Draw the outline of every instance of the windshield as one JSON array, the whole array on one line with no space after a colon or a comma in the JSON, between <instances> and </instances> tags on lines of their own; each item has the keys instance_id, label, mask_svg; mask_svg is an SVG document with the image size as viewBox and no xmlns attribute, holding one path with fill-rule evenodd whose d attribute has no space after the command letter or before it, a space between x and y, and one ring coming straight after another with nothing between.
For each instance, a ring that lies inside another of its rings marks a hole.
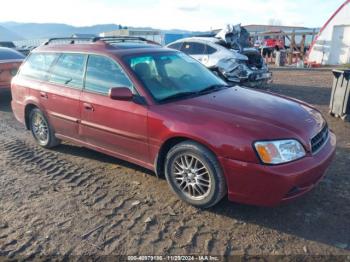
<instances>
[{"instance_id":1,"label":"windshield","mask_svg":"<svg viewBox=\"0 0 350 262\"><path fill-rule=\"evenodd\" d=\"M177 99L192 95L199 95L203 91L215 90L215 88L226 86L226 83L197 61L182 53L159 53L155 54L150 54L139 56L127 57L125 62L128 64L143 84L149 91L155 100L159 102L171 99L172 98Z\"/></svg>"},{"instance_id":2,"label":"windshield","mask_svg":"<svg viewBox=\"0 0 350 262\"><path fill-rule=\"evenodd\" d=\"M2 47L15 48L16 47L13 42L0 42L0 46Z\"/></svg>"}]
</instances>

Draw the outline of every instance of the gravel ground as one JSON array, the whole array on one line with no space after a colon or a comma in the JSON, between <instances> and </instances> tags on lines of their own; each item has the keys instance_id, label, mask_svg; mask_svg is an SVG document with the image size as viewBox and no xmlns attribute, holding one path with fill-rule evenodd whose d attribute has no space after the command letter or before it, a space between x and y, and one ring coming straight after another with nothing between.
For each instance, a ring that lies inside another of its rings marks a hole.
<instances>
[{"instance_id":1,"label":"gravel ground","mask_svg":"<svg viewBox=\"0 0 350 262\"><path fill-rule=\"evenodd\" d=\"M350 158L350 124L328 116L328 108L332 79L331 72L305 71L274 71L274 82L269 90L303 100L314 105L323 112L337 136L338 141L336 158L319 186L302 198L289 204L273 208L262 208L232 203L224 199L216 206L208 210L196 209L180 201L170 191L164 179L159 179L151 172L126 162L74 145L66 143L52 150L43 149L35 145L31 136L14 118L11 111L9 94L1 93L0 100L0 258L35 258L39 256L54 255L67 257L74 255L182 255L186 254L235 255L340 255L340 259L350 259L350 174L349 170Z\"/></svg>"}]
</instances>

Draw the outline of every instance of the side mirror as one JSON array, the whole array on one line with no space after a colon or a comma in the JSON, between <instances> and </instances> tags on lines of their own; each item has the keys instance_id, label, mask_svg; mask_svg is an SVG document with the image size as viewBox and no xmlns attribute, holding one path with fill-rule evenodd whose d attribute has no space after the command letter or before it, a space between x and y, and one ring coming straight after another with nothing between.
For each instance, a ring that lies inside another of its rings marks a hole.
<instances>
[{"instance_id":1,"label":"side mirror","mask_svg":"<svg viewBox=\"0 0 350 262\"><path fill-rule=\"evenodd\" d=\"M129 88L123 87L114 87L116 88L111 88L109 91L109 97L114 100L119 100L128 101L132 100L134 95L133 94Z\"/></svg>"}]
</instances>

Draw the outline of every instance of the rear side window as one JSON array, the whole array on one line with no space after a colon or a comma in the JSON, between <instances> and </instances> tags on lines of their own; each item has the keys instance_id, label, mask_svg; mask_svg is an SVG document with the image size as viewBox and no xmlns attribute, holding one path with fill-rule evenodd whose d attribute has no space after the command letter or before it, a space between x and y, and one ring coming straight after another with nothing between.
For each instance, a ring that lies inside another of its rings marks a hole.
<instances>
[{"instance_id":1,"label":"rear side window","mask_svg":"<svg viewBox=\"0 0 350 262\"><path fill-rule=\"evenodd\" d=\"M179 50L181 49L183 42L178 42L173 44L172 44L167 47L169 48Z\"/></svg>"},{"instance_id":2,"label":"rear side window","mask_svg":"<svg viewBox=\"0 0 350 262\"><path fill-rule=\"evenodd\" d=\"M132 84L128 78L119 66L112 60L108 58L102 56L94 55L90 55L88 60L87 67L85 85L85 89L90 91L99 93L104 94L108 94L110 88L121 87L129 87L132 91Z\"/></svg>"},{"instance_id":3,"label":"rear side window","mask_svg":"<svg viewBox=\"0 0 350 262\"><path fill-rule=\"evenodd\" d=\"M52 68L50 78L50 82L66 85L71 87L82 88L83 86L83 77L86 58L86 55L80 54L61 54L56 63Z\"/></svg>"},{"instance_id":4,"label":"rear side window","mask_svg":"<svg viewBox=\"0 0 350 262\"><path fill-rule=\"evenodd\" d=\"M47 75L50 68L52 64L58 56L57 54L49 53L32 53L28 58L21 68L20 75L39 80L47 80Z\"/></svg>"},{"instance_id":5,"label":"rear side window","mask_svg":"<svg viewBox=\"0 0 350 262\"><path fill-rule=\"evenodd\" d=\"M200 43L192 42L185 42L181 49L184 53L191 55L200 55L204 54L205 50L205 45Z\"/></svg>"}]
</instances>

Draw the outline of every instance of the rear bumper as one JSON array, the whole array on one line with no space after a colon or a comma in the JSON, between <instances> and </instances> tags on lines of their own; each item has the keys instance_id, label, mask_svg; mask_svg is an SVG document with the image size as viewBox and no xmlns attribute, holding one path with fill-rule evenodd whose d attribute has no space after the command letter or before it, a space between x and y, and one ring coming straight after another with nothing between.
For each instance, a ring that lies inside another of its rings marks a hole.
<instances>
[{"instance_id":1,"label":"rear bumper","mask_svg":"<svg viewBox=\"0 0 350 262\"><path fill-rule=\"evenodd\" d=\"M10 83L0 83L0 90L10 90L11 88L11 87Z\"/></svg>"},{"instance_id":2,"label":"rear bumper","mask_svg":"<svg viewBox=\"0 0 350 262\"><path fill-rule=\"evenodd\" d=\"M307 156L299 160L289 163L275 166L271 166L259 164L242 162L225 158L220 159L225 173L228 186L228 196L230 201L261 206L275 206L281 203L288 202L303 195L307 192L313 189L322 178L326 170L330 164L335 154L336 140L334 133L330 132L329 139L321 150L316 154L312 156Z\"/></svg>"}]
</instances>

